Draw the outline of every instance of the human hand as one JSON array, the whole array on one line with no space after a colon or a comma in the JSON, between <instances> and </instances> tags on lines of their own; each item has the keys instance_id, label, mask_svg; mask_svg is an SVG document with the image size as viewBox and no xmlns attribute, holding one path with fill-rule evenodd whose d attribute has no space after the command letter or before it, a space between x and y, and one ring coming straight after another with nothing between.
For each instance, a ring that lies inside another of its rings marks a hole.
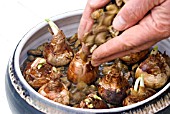
<instances>
[{"instance_id":1,"label":"human hand","mask_svg":"<svg viewBox=\"0 0 170 114\"><path fill-rule=\"evenodd\" d=\"M170 7L170 0L153 0L155 1L149 0L129 0L120 11L116 17L113 22L113 27L117 30L121 31L125 30L122 34L117 37L116 37L101 45L96 49L94 51L92 55L92 64L93 66L97 66L104 62L106 62L114 59L120 57L133 53L141 51L146 49L150 47L159 41L166 38L170 36ZM88 31L90 27L88 26L87 26L83 29ZM88 4L92 4L90 5L93 6L92 3L88 3L86 7L87 9ZM80 21L80 25L81 27L81 23Z\"/></svg>"},{"instance_id":2,"label":"human hand","mask_svg":"<svg viewBox=\"0 0 170 114\"><path fill-rule=\"evenodd\" d=\"M104 6L111 1L109 0L88 0L84 11L80 21L80 24L78 30L78 37L81 41L82 39L84 34L88 32L92 27L93 23L93 19L91 17L92 12L95 11L95 10L100 8Z\"/></svg>"}]
</instances>

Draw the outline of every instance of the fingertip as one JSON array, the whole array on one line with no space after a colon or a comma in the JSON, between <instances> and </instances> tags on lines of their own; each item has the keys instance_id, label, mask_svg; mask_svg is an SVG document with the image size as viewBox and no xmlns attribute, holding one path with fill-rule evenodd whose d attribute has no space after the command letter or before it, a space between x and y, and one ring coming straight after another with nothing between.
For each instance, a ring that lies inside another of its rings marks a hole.
<instances>
[{"instance_id":1,"label":"fingertip","mask_svg":"<svg viewBox=\"0 0 170 114\"><path fill-rule=\"evenodd\" d=\"M90 15L90 12L87 12L89 13L84 12L82 18L81 17L80 23L78 29L78 39L82 40L83 39L83 35L87 32L91 30L89 29L91 29L93 24L93 20L91 19L89 15Z\"/></svg>"},{"instance_id":2,"label":"fingertip","mask_svg":"<svg viewBox=\"0 0 170 114\"><path fill-rule=\"evenodd\" d=\"M99 66L101 64L97 61L99 57L98 54L96 54L95 50L92 54L91 61L92 66Z\"/></svg>"},{"instance_id":3,"label":"fingertip","mask_svg":"<svg viewBox=\"0 0 170 114\"><path fill-rule=\"evenodd\" d=\"M136 24L144 18L148 12L149 11L154 7L153 1L143 0L129 0L120 10L117 15L114 19L112 24L115 29L121 31L131 27Z\"/></svg>"},{"instance_id":4,"label":"fingertip","mask_svg":"<svg viewBox=\"0 0 170 114\"><path fill-rule=\"evenodd\" d=\"M82 31L83 33L82 26L79 26L78 28L78 32L77 36L78 34L78 38L81 42L83 36L82 33L83 35Z\"/></svg>"},{"instance_id":5,"label":"fingertip","mask_svg":"<svg viewBox=\"0 0 170 114\"><path fill-rule=\"evenodd\" d=\"M112 24L114 29L121 31L125 29L126 27L126 21L121 17L123 16L119 15L114 18L116 19L114 19Z\"/></svg>"},{"instance_id":6,"label":"fingertip","mask_svg":"<svg viewBox=\"0 0 170 114\"><path fill-rule=\"evenodd\" d=\"M100 63L93 60L91 60L91 62L92 66L96 67L100 65Z\"/></svg>"},{"instance_id":7,"label":"fingertip","mask_svg":"<svg viewBox=\"0 0 170 114\"><path fill-rule=\"evenodd\" d=\"M96 56L93 51L91 58L93 62L95 61L97 57Z\"/></svg>"}]
</instances>

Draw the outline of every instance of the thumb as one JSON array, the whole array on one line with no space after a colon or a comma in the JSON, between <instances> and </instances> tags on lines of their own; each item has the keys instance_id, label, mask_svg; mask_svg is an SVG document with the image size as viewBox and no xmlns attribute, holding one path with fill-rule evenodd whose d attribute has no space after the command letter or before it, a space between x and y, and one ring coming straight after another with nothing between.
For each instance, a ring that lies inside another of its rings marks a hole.
<instances>
[{"instance_id":1,"label":"thumb","mask_svg":"<svg viewBox=\"0 0 170 114\"><path fill-rule=\"evenodd\" d=\"M134 25L135 24L145 16L148 12L150 10L155 6L159 5L160 4L166 0L129 0L123 7L119 12L117 16L115 18L113 22L113 27L117 30L121 31L126 29Z\"/></svg>"}]
</instances>

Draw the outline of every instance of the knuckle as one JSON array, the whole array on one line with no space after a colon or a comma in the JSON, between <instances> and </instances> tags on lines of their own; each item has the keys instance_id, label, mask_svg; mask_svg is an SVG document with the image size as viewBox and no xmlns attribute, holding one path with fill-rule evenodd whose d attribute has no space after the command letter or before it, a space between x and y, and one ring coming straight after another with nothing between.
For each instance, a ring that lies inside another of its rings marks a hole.
<instances>
[{"instance_id":1,"label":"knuckle","mask_svg":"<svg viewBox=\"0 0 170 114\"><path fill-rule=\"evenodd\" d=\"M170 20L169 22L170 18L170 11L169 13L170 7L169 9L170 1L169 3L165 3L161 5L154 8L151 12L151 16L153 23L151 26L158 34L162 35L162 37L165 37L170 36L170 31L169 33L170 29Z\"/></svg>"},{"instance_id":2,"label":"knuckle","mask_svg":"<svg viewBox=\"0 0 170 114\"><path fill-rule=\"evenodd\" d=\"M128 35L128 34L125 34L122 38L121 36L119 41L121 45L120 46L122 47L120 47L122 51L125 51L130 50L135 47L136 47L136 45L135 40L129 40L130 37L133 37Z\"/></svg>"},{"instance_id":3,"label":"knuckle","mask_svg":"<svg viewBox=\"0 0 170 114\"><path fill-rule=\"evenodd\" d=\"M139 9L142 9L138 6L134 7L132 6L130 7L126 7L125 10L127 12L124 12L124 17L126 22L136 21L139 20L140 16L141 15L139 11L142 11ZM137 11L138 11L138 12L137 13Z\"/></svg>"},{"instance_id":4,"label":"knuckle","mask_svg":"<svg viewBox=\"0 0 170 114\"><path fill-rule=\"evenodd\" d=\"M163 37L167 37L170 36L170 31L169 33L170 29L170 24L169 20L159 19L155 19L154 22L155 23L151 25L155 32Z\"/></svg>"}]
</instances>

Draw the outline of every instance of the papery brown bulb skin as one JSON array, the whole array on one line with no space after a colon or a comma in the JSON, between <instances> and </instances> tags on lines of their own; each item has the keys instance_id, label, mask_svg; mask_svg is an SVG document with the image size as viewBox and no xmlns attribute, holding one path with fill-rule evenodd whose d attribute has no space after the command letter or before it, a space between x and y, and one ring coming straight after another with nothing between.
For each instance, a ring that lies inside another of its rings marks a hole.
<instances>
[{"instance_id":1,"label":"papery brown bulb skin","mask_svg":"<svg viewBox=\"0 0 170 114\"><path fill-rule=\"evenodd\" d=\"M138 62L143 59L144 59L144 56L145 58L149 51L148 49L140 52L134 53L133 53L129 55L121 57L120 58L121 60L125 62L125 63L129 65L134 64Z\"/></svg>"},{"instance_id":2,"label":"papery brown bulb skin","mask_svg":"<svg viewBox=\"0 0 170 114\"><path fill-rule=\"evenodd\" d=\"M132 88L131 87L130 92L131 90L130 95L127 96L123 101L123 106L125 106L133 104L141 101L144 100L149 97L156 93L156 91L150 88L141 87L140 86L138 91L136 91Z\"/></svg>"},{"instance_id":3,"label":"papery brown bulb skin","mask_svg":"<svg viewBox=\"0 0 170 114\"><path fill-rule=\"evenodd\" d=\"M85 61L81 59L79 53L80 55L79 51L78 54L77 52L73 59L69 65L67 75L68 80L69 80L74 83L77 84L77 83L82 81L83 82L87 84L91 84L92 83L96 80L98 73L98 69L97 67L93 67L90 62L90 61L85 62Z\"/></svg>"},{"instance_id":4,"label":"papery brown bulb skin","mask_svg":"<svg viewBox=\"0 0 170 114\"><path fill-rule=\"evenodd\" d=\"M38 91L41 95L49 99L54 101L55 102L62 103L60 104L68 105L69 103L69 93L68 89L62 82L58 81L50 81L50 82L43 85Z\"/></svg>"},{"instance_id":5,"label":"papery brown bulb skin","mask_svg":"<svg viewBox=\"0 0 170 114\"><path fill-rule=\"evenodd\" d=\"M39 59L39 60L41 59L42 60L43 58L38 58L32 62L28 63L23 73L24 77L26 80L33 88L38 89L43 85L47 83L51 80L55 80L60 78L63 74L58 70L56 71L52 70L55 68L53 66L45 62L46 63L41 64L41 67L38 68L38 61L36 64L36 60ZM35 64L37 65L34 65Z\"/></svg>"},{"instance_id":6,"label":"papery brown bulb skin","mask_svg":"<svg viewBox=\"0 0 170 114\"><path fill-rule=\"evenodd\" d=\"M109 108L106 102L94 93L92 93L88 95L85 99L81 101L78 107L80 108L95 109L108 109Z\"/></svg>"},{"instance_id":7,"label":"papery brown bulb skin","mask_svg":"<svg viewBox=\"0 0 170 114\"><path fill-rule=\"evenodd\" d=\"M163 54L158 53L155 55L151 55L144 61L140 64L136 71L135 76L137 78L142 75L143 75L144 79L144 82L145 86L153 89L158 89L164 86L169 78L170 74L170 68L166 62L165 58L161 55Z\"/></svg>"},{"instance_id":8,"label":"papery brown bulb skin","mask_svg":"<svg viewBox=\"0 0 170 114\"><path fill-rule=\"evenodd\" d=\"M169 78L166 74L162 73L157 75L149 74L146 72L142 71L142 69L138 68L137 67L136 73L136 77L137 77L142 74L143 74L144 78L144 82L147 88L148 87L155 89L158 89L164 86L168 79Z\"/></svg>"},{"instance_id":9,"label":"papery brown bulb skin","mask_svg":"<svg viewBox=\"0 0 170 114\"><path fill-rule=\"evenodd\" d=\"M102 78L100 82L99 81L99 86L98 91L99 95L106 101L109 103L116 105L121 105L123 100L126 96L126 90L128 89L129 85L126 79L124 79L121 75L120 77L120 72L116 69L112 69L112 71L108 74L103 77Z\"/></svg>"},{"instance_id":10,"label":"papery brown bulb skin","mask_svg":"<svg viewBox=\"0 0 170 114\"><path fill-rule=\"evenodd\" d=\"M52 65L57 67L59 66L63 66L69 64L69 63L73 58L73 52L72 50L69 46L66 41L66 38L64 34L61 30L59 30L57 35L53 35L53 37L51 41L45 48L43 52L44 59L45 58L46 58L48 63Z\"/></svg>"}]
</instances>

